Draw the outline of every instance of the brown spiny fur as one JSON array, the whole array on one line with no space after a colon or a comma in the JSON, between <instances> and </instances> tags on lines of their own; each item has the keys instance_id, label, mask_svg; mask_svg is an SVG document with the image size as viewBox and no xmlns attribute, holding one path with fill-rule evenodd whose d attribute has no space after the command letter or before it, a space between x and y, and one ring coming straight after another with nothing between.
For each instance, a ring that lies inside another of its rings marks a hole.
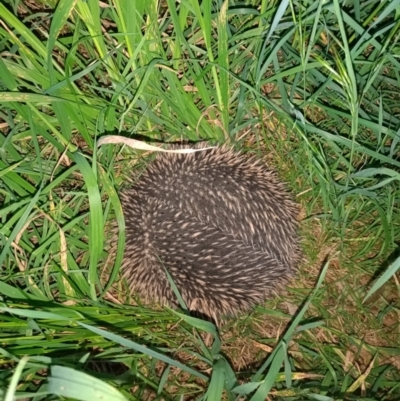
<instances>
[{"instance_id":1,"label":"brown spiny fur","mask_svg":"<svg viewBox=\"0 0 400 401\"><path fill-rule=\"evenodd\" d=\"M154 301L172 306L177 305L177 301L165 273L167 268L189 309L216 319L228 315L235 315L248 310L268 297L273 289L282 284L291 276L299 258L299 243L297 233L297 205L293 202L275 174L263 166L258 159L239 153L226 146L184 155L160 153L134 185L121 193L126 223L126 236L127 240L123 265L123 273L132 291L140 295L144 301ZM207 146L203 143L193 146L197 148Z\"/></svg>"}]
</instances>

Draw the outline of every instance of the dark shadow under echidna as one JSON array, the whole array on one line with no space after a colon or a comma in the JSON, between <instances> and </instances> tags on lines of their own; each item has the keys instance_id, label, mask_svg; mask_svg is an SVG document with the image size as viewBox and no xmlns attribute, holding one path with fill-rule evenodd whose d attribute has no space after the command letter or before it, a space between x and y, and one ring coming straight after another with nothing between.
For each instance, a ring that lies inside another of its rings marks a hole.
<instances>
[{"instance_id":1,"label":"dark shadow under echidna","mask_svg":"<svg viewBox=\"0 0 400 401\"><path fill-rule=\"evenodd\" d=\"M126 246L123 267L123 273L132 291L148 302L156 302L173 306L177 305L177 299L165 273L167 269L189 309L215 319L244 312L264 300L274 288L283 284L292 273L299 257L299 244L297 232L297 218L298 208L274 173L265 168L257 159L234 151L230 147L225 146L187 154L160 153L133 185L121 194L126 223ZM197 148L205 145L200 143Z\"/></svg>"}]
</instances>

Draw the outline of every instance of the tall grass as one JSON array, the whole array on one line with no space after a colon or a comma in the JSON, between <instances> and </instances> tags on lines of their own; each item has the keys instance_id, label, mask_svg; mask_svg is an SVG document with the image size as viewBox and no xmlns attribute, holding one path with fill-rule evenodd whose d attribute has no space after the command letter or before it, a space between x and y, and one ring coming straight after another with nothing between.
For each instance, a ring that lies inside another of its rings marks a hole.
<instances>
[{"instance_id":1,"label":"tall grass","mask_svg":"<svg viewBox=\"0 0 400 401\"><path fill-rule=\"evenodd\" d=\"M399 194L400 10L396 0L315 1L141 0L116 0L107 2L72 0L29 2L5 0L0 5L0 264L1 268L0 363L4 399L48 399L50 393L62 399L103 400L157 399L264 400L268 395L288 399L398 399L400 374L395 362L400 353L398 282L390 280L399 269L398 248L400 228ZM154 311L138 306L120 306L127 302L118 275L124 247L124 223L117 190L131 169L145 163L140 153L117 147L95 147L98 137L111 133L159 141L192 140L230 141L239 147L264 154L289 182L302 205L305 262L292 289L253 314L227 326L226 331L250 338L269 352L244 371L235 369L235 361L225 353L225 342L213 325L169 310ZM111 258L107 251L107 233L112 220L118 225L117 249ZM284 330L269 337L255 329L266 317ZM333 249L331 263L326 263L315 283L325 248ZM363 329L375 330L381 341L370 342ZM214 340L209 348L200 333L207 332Z\"/></svg>"}]
</instances>

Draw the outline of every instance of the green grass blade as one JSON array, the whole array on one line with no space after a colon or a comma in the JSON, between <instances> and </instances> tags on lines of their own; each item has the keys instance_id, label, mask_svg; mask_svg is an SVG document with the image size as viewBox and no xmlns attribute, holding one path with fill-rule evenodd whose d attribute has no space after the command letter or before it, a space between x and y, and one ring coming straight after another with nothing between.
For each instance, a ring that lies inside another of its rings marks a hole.
<instances>
[{"instance_id":1,"label":"green grass blade","mask_svg":"<svg viewBox=\"0 0 400 401\"><path fill-rule=\"evenodd\" d=\"M97 298L95 286L99 284L97 272L98 263L104 246L104 227L101 198L98 186L97 178L86 159L80 153L75 153L73 156L75 162L78 166L81 173L84 179L88 193L90 209L89 224L89 248L90 256L88 281L90 286L90 293L93 300Z\"/></svg>"},{"instance_id":2,"label":"green grass blade","mask_svg":"<svg viewBox=\"0 0 400 401\"><path fill-rule=\"evenodd\" d=\"M2 266L9 252L12 243L17 235L23 227L28 219L34 215L30 214L36 205L41 194L42 190L43 182L42 185L36 192L34 196L26 207L22 215L17 224L16 224L3 247L3 248L0 254L0 266Z\"/></svg>"},{"instance_id":3,"label":"green grass blade","mask_svg":"<svg viewBox=\"0 0 400 401\"><path fill-rule=\"evenodd\" d=\"M364 302L372 295L377 291L395 275L400 268L400 257L398 257L387 269L384 273L374 284L368 292L363 301Z\"/></svg>"},{"instance_id":4,"label":"green grass blade","mask_svg":"<svg viewBox=\"0 0 400 401\"><path fill-rule=\"evenodd\" d=\"M23 357L19 362L12 377L11 381L4 399L4 401L14 401L15 399L15 392L23 370L29 359L28 357Z\"/></svg>"},{"instance_id":5,"label":"green grass blade","mask_svg":"<svg viewBox=\"0 0 400 401\"><path fill-rule=\"evenodd\" d=\"M188 367L179 362L174 360L167 356L161 354L146 347L129 340L117 335L84 323L78 321L78 324L84 327L93 332L131 349L143 354L148 355L185 371L186 372L204 380L208 380L207 376Z\"/></svg>"},{"instance_id":6,"label":"green grass blade","mask_svg":"<svg viewBox=\"0 0 400 401\"><path fill-rule=\"evenodd\" d=\"M99 379L82 372L66 367L54 365L51 369L51 374L48 380L48 392L63 397L67 397L83 401L91 401L100 399L106 401L127 401L128 399L122 395L119 391L108 384Z\"/></svg>"}]
</instances>

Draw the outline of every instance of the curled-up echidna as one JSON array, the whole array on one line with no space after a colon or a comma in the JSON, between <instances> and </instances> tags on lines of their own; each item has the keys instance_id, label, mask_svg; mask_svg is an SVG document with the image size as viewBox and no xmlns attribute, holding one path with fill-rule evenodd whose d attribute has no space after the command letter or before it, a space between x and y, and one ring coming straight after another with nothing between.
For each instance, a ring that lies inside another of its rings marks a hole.
<instances>
[{"instance_id":1,"label":"curled-up echidna","mask_svg":"<svg viewBox=\"0 0 400 401\"><path fill-rule=\"evenodd\" d=\"M133 185L121 194L126 224L126 246L123 265L123 273L132 291L148 302L156 302L173 306L178 304L165 270L170 274L188 308L216 320L223 316L236 315L263 301L275 287L281 285L292 274L299 257L299 243L297 233L297 207L275 175L261 164L259 160L237 152L227 146L218 147L189 154L160 153ZM204 143L193 146L199 149Z\"/></svg>"}]
</instances>

